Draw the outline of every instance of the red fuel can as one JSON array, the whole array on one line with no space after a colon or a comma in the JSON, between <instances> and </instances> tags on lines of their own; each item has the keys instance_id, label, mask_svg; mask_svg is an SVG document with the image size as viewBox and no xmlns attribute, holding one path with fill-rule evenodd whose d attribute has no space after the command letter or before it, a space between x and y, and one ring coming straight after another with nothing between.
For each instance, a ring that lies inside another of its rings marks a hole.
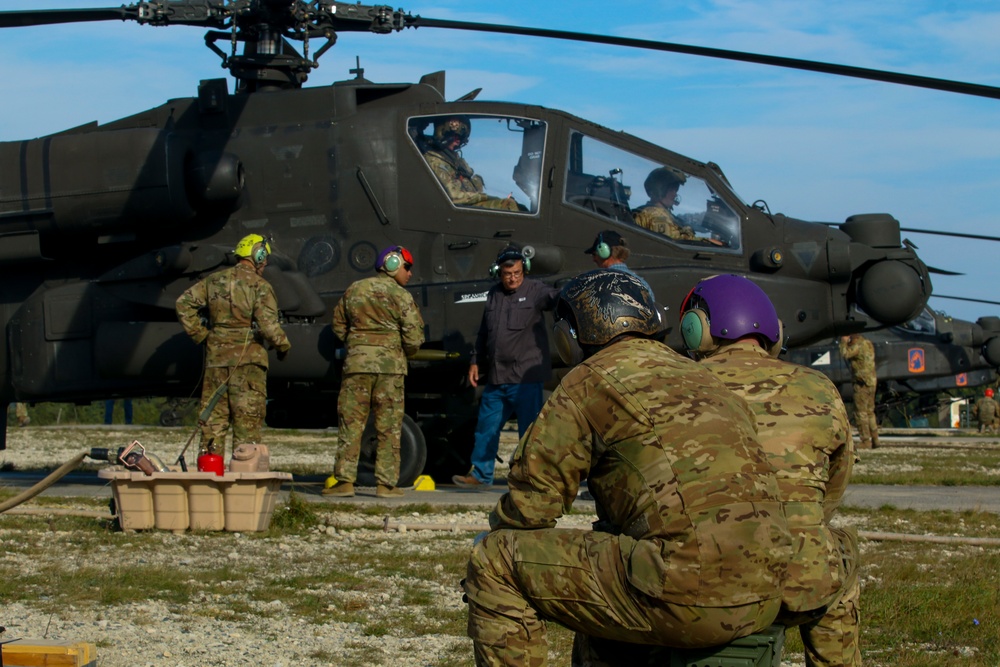
<instances>
[{"instance_id":1,"label":"red fuel can","mask_svg":"<svg viewBox=\"0 0 1000 667\"><path fill-rule=\"evenodd\" d=\"M223 457L217 454L211 453L207 453L199 456L197 460L197 468L199 472L212 472L219 476L224 476L225 470Z\"/></svg>"}]
</instances>

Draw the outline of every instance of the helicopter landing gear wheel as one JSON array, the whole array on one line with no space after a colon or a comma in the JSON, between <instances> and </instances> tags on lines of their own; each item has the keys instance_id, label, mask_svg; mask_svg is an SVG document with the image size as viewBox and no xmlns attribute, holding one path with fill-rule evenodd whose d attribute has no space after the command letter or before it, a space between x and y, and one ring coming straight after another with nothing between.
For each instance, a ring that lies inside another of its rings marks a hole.
<instances>
[{"instance_id":1,"label":"helicopter landing gear wheel","mask_svg":"<svg viewBox=\"0 0 1000 667\"><path fill-rule=\"evenodd\" d=\"M422 432L414 420L408 415L404 415L401 430L399 479L396 485L402 487L410 486L423 471L427 458L426 442ZM373 423L370 419L363 434L357 473L357 486L375 486L377 482L374 472L377 442Z\"/></svg>"}]
</instances>

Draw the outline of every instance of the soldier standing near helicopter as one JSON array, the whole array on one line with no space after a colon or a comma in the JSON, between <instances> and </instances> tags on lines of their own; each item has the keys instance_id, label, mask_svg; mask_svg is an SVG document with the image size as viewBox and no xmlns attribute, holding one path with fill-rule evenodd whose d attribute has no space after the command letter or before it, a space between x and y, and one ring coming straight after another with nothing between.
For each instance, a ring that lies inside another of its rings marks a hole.
<instances>
[{"instance_id":1,"label":"soldier standing near helicopter","mask_svg":"<svg viewBox=\"0 0 1000 667\"><path fill-rule=\"evenodd\" d=\"M430 148L424 152L425 159L455 205L512 211L520 210L512 196L503 199L487 195L482 177L476 174L469 164L461 155L460 151L468 142L471 131L470 120L464 116L451 116L434 120L433 136L430 141Z\"/></svg>"},{"instance_id":2,"label":"soldier standing near helicopter","mask_svg":"<svg viewBox=\"0 0 1000 667\"><path fill-rule=\"evenodd\" d=\"M1000 416L1000 407L993 397L994 395L992 388L987 388L983 396L978 399L973 406L972 413L978 420L978 429L979 433L990 432L996 432L996 421L998 416Z\"/></svg>"},{"instance_id":3,"label":"soldier standing near helicopter","mask_svg":"<svg viewBox=\"0 0 1000 667\"><path fill-rule=\"evenodd\" d=\"M270 244L262 235L250 234L239 241L233 253L239 259L236 265L210 275L184 292L176 301L177 317L187 334L198 344L205 343L206 348L201 410L205 409L213 399L213 395L225 388L225 394L217 400L208 419L202 426L201 453L209 451L222 455L230 424L233 431L233 445L259 443L266 409L268 356L266 344L277 350L278 360L285 360L291 345L278 320L277 305L272 286L261 276L270 252Z\"/></svg>"},{"instance_id":4,"label":"soldier standing near helicopter","mask_svg":"<svg viewBox=\"0 0 1000 667\"><path fill-rule=\"evenodd\" d=\"M403 496L403 491L396 486L399 479L401 428L404 415L404 382L408 369L407 358L417 352L425 339L423 320L411 294L404 289L412 276L413 255L403 246L390 246L382 251L376 261L377 275L354 282L335 306L333 314L333 332L344 343L347 350L338 402L339 440L334 475L336 483L323 491L323 495L338 497L353 497L363 434L371 413L377 440L375 470L377 497Z\"/></svg>"},{"instance_id":5,"label":"soldier standing near helicopter","mask_svg":"<svg viewBox=\"0 0 1000 667\"><path fill-rule=\"evenodd\" d=\"M853 382L853 399L855 414L860 440L860 448L864 449L875 448L879 445L877 420L875 416L875 397L877 385L874 345L860 334L851 334L840 339L839 348L842 358L849 363Z\"/></svg>"}]
</instances>

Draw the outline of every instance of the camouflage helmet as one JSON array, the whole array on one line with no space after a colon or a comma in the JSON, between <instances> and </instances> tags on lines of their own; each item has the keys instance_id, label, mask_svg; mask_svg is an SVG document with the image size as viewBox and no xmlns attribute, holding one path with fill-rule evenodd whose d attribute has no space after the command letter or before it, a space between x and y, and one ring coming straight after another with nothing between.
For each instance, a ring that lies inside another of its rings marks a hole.
<instances>
[{"instance_id":1,"label":"camouflage helmet","mask_svg":"<svg viewBox=\"0 0 1000 667\"><path fill-rule=\"evenodd\" d=\"M661 333L662 326L657 307L643 283L637 276L623 271L599 269L587 272L575 278L564 286L558 298L556 309L557 317L571 321L578 344L585 346L604 346L620 335L627 334L650 337Z\"/></svg>"},{"instance_id":2,"label":"camouflage helmet","mask_svg":"<svg viewBox=\"0 0 1000 667\"><path fill-rule=\"evenodd\" d=\"M663 199L669 189L681 186L687 179L687 175L680 171L669 167L660 167L650 172L644 182L644 187L650 199L655 200Z\"/></svg>"},{"instance_id":3,"label":"camouflage helmet","mask_svg":"<svg viewBox=\"0 0 1000 667\"><path fill-rule=\"evenodd\" d=\"M459 148L465 146L468 142L471 131L471 125L468 117L464 116L450 116L438 118L434 122L434 141L440 145L444 145L454 138L459 138Z\"/></svg>"},{"instance_id":4,"label":"camouflage helmet","mask_svg":"<svg viewBox=\"0 0 1000 667\"><path fill-rule=\"evenodd\" d=\"M255 265L259 265L265 260L271 252L271 248L269 242L262 236L258 234L249 234L241 239L234 248L234 255L241 259L250 259Z\"/></svg>"}]
</instances>

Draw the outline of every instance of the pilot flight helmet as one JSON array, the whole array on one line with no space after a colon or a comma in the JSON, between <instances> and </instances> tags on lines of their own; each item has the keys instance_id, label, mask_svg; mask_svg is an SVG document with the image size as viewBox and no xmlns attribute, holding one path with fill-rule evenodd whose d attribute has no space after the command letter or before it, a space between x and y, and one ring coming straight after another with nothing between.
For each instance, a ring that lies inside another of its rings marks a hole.
<instances>
[{"instance_id":1,"label":"pilot flight helmet","mask_svg":"<svg viewBox=\"0 0 1000 667\"><path fill-rule=\"evenodd\" d=\"M382 250L377 259L376 264L376 269L385 273L390 276L394 276L398 273L399 269L404 267L408 270L412 267L414 260L411 252L407 249L401 246L391 246Z\"/></svg>"},{"instance_id":2,"label":"pilot flight helmet","mask_svg":"<svg viewBox=\"0 0 1000 667\"><path fill-rule=\"evenodd\" d=\"M471 131L471 126L468 117L464 116L448 116L450 117L439 118L434 121L434 140L439 145L444 146L457 137L459 141L457 148L464 147L468 142Z\"/></svg>"},{"instance_id":3,"label":"pilot flight helmet","mask_svg":"<svg viewBox=\"0 0 1000 667\"><path fill-rule=\"evenodd\" d=\"M556 311L557 321L554 328L555 345L560 357L567 365L575 365L585 358L584 348L599 349L620 335L631 334L643 337L652 337L662 333L662 325L656 305L640 279L632 274L620 271L599 269L584 273L570 281L562 290L557 300Z\"/></svg>"},{"instance_id":4,"label":"pilot flight helmet","mask_svg":"<svg viewBox=\"0 0 1000 667\"><path fill-rule=\"evenodd\" d=\"M994 394L994 392L992 388L987 388L984 393L986 397L991 398L993 398Z\"/></svg>"},{"instance_id":5,"label":"pilot flight helmet","mask_svg":"<svg viewBox=\"0 0 1000 667\"><path fill-rule=\"evenodd\" d=\"M782 326L771 300L761 288L743 276L729 274L709 277L699 282L688 294L681 307L681 333L686 348L697 356L714 352L724 341L734 341L749 335L757 335L770 354L775 357L780 352L782 340Z\"/></svg>"},{"instance_id":6,"label":"pilot flight helmet","mask_svg":"<svg viewBox=\"0 0 1000 667\"><path fill-rule=\"evenodd\" d=\"M668 167L660 167L650 172L644 182L644 187L651 200L658 201L665 197L668 190L678 187L686 182L688 176L681 171Z\"/></svg>"},{"instance_id":7,"label":"pilot flight helmet","mask_svg":"<svg viewBox=\"0 0 1000 667\"><path fill-rule=\"evenodd\" d=\"M234 250L234 255L239 258L244 259L250 259L256 267L263 263L268 257L271 252L271 248L269 242L262 236L258 234L249 234L241 239L237 244Z\"/></svg>"}]
</instances>

